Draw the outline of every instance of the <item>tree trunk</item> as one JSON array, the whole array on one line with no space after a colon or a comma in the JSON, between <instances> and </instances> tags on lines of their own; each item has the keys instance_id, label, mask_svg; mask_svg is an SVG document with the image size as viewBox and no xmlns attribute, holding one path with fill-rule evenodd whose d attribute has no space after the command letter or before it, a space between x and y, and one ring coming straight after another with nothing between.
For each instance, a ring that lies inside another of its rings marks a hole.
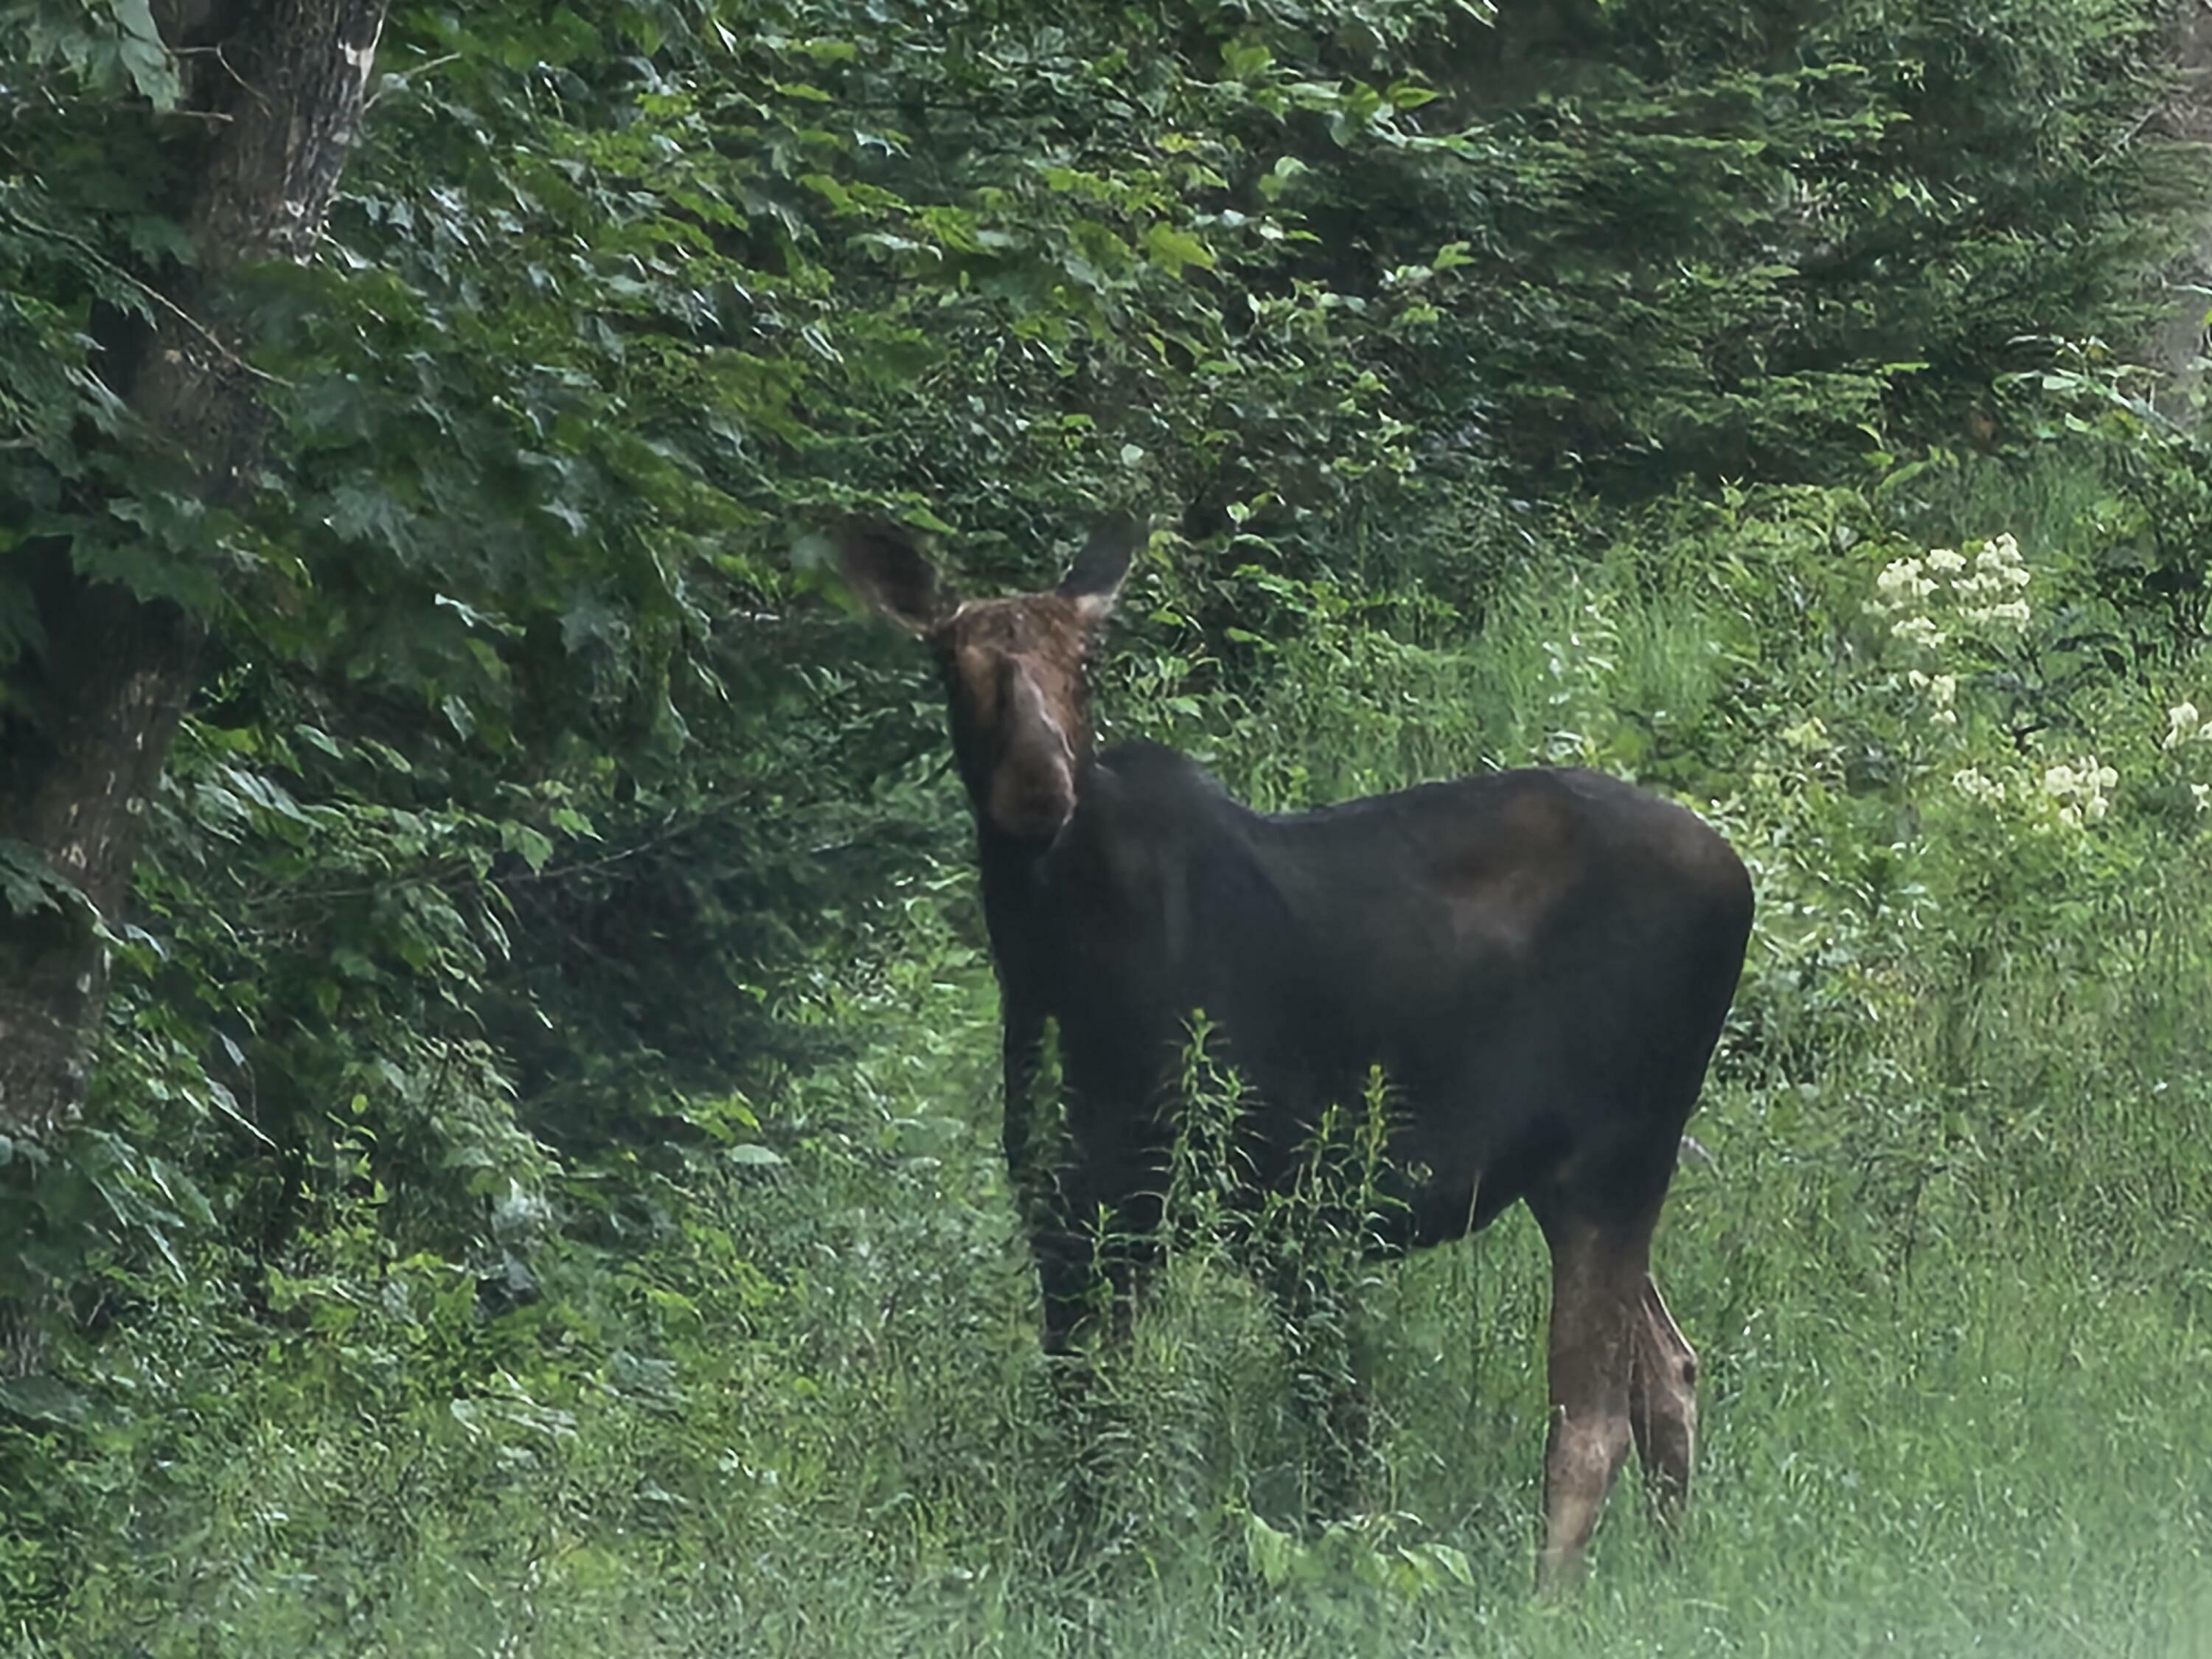
<instances>
[{"instance_id":1,"label":"tree trunk","mask_svg":"<svg viewBox=\"0 0 2212 1659\"><path fill-rule=\"evenodd\" d=\"M2202 386L2208 348L2207 306L2212 300L2212 203L2198 206L2187 248L2174 267L2163 274L2172 301L2144 346L2150 364L2170 378L2156 396L2160 405L2177 419L2187 420L2193 395ZM2197 0L2182 0L2169 6L2160 65L2175 72L2175 79L2149 122L2150 131L2169 141L2199 145L2212 142L2212 9Z\"/></svg>"},{"instance_id":2,"label":"tree trunk","mask_svg":"<svg viewBox=\"0 0 2212 1659\"><path fill-rule=\"evenodd\" d=\"M82 577L62 552L40 575L37 597L46 648L36 663L19 665L14 708L0 728L0 860L40 862L63 902L22 915L0 908L0 1134L40 1141L76 1114L107 989L107 955L100 933L121 925L144 811L195 681L201 628L177 606ZM212 507L243 507L262 451L263 410L240 350L246 332L225 306L229 278L241 267L280 259L305 262L321 232L343 165L356 139L387 0L175 0L155 7L171 47L187 50L186 107L214 120L177 124L194 133L212 130L203 154L173 210L199 253L194 268L160 287L174 303L110 375L167 462L155 469Z\"/></svg>"}]
</instances>

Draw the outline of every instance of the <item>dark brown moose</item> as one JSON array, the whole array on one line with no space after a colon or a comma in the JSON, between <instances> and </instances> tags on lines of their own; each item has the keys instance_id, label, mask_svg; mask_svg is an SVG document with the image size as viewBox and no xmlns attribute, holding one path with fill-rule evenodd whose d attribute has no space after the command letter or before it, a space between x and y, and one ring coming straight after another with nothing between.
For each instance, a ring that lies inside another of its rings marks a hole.
<instances>
[{"instance_id":1,"label":"dark brown moose","mask_svg":"<svg viewBox=\"0 0 2212 1659\"><path fill-rule=\"evenodd\" d=\"M1084 1309L1093 1263L1084 1218L1105 1214L1139 1241L1158 1221L1178 1060L1198 1010L1257 1098L1254 1178L1279 1182L1328 1104L1355 1104L1376 1064L1395 1090L1392 1166L1426 1174L1406 1185L1393 1248L1456 1239L1523 1200L1539 1222L1553 1263L1540 1581L1571 1579L1632 1441L1662 1516L1675 1515L1688 1494L1695 1430L1695 1354L1670 1317L1650 1272L1650 1248L1682 1139L1744 961L1753 906L1747 871L1724 841L1688 811L1620 781L1583 770L1528 769L1425 786L1311 812L1267 816L1243 808L1191 759L1147 741L1094 749L1085 668L1144 531L1121 518L1100 526L1054 590L961 603L902 531L854 525L839 543L847 580L877 610L931 645L944 673L956 759L976 819L983 902L1002 1000L1007 1155L1018 1178L1030 1165L1029 1095L1047 1020L1057 1022L1071 1150L1050 1202L1030 1207L1048 1349L1064 1352ZM1126 1293L1142 1249L1107 1264Z\"/></svg>"}]
</instances>

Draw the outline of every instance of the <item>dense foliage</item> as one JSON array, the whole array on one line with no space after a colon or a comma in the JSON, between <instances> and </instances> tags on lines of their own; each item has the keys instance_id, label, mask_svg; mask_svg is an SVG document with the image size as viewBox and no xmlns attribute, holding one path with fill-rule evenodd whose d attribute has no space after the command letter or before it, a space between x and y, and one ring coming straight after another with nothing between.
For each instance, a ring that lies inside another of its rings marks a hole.
<instances>
[{"instance_id":1,"label":"dense foliage","mask_svg":"<svg viewBox=\"0 0 2212 1659\"><path fill-rule=\"evenodd\" d=\"M2159 14L2136 0L1547 0L944 8L840 1L397 9L331 227L311 261L237 277L270 442L250 497L211 510L132 420L107 369L193 262L171 204L207 137L175 106L205 53L171 52L143 4L0 3L0 716L11 744L53 718L34 587L58 562L184 605L208 630L200 685L154 801L87 1111L56 1145L0 1142L0 1293L41 1310L44 1357L0 1382L0 1626L32 1651L1133 1650L1745 1648L1789 1619L1814 1650L2079 1644L2178 1653L2204 1571L2203 1277L2205 911L2203 639L2212 451L2159 415L2112 345L2140 333L2193 175L2143 136ZM1077 1432L1042 1384L992 1121L992 1002L932 688L825 580L811 532L860 502L940 532L975 586L1041 582L1089 514L1141 502L1170 530L1135 579L1100 696L1115 726L1190 745L1258 804L1290 807L1480 766L1575 760L1645 780L1706 811L1755 866L1763 919L1700 1133L1718 1168L1686 1176L1662 1267L1712 1377L1709 1500L1682 1578L1625 1577L1568 1630L1518 1609L1541 1304L1533 1242L1516 1226L1371 1284L1395 1501L1385 1512L1301 1533L1279 1355L1194 1209L1166 1303ZM55 871L0 841L0 924L70 902ZM1061 1502L1080 1439L1121 1522L1078 1536Z\"/></svg>"}]
</instances>

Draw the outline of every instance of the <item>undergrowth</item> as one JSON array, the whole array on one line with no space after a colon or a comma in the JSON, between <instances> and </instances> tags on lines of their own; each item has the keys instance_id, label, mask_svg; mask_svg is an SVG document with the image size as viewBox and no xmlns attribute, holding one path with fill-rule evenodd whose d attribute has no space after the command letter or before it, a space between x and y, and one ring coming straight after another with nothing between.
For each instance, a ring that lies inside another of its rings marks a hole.
<instances>
[{"instance_id":1,"label":"undergrowth","mask_svg":"<svg viewBox=\"0 0 2212 1659\"><path fill-rule=\"evenodd\" d=\"M1698 1482L1686 1535L1665 1559L1626 1471L1599 1533L1590 1585L1566 1606L1529 1596L1544 1413L1545 1259L1526 1216L1397 1266L1366 1263L1339 1237L1312 1261L1360 1306L1380 1459L1363 1508L1317 1514L1299 1366L1337 1363L1308 1332L1290 1343L1250 1279L1201 1133L1183 1143L1171 1263L1129 1342L1077 1390L1037 1351L1033 1290L997 1145L995 1000L966 902L918 890L878 955L821 975L781 1017L861 1036L860 1058L749 1099L746 1134L637 1178L610 1220L538 1259L535 1296L489 1313L476 1281L434 1259L388 1260L367 1222L341 1213L270 1282L264 1320L161 1289L36 1432L52 1483L13 1494L0 1548L4 1626L25 1654L1554 1655L2196 1655L2212 1604L2212 937L2200 796L2212 757L2169 712L2212 690L2189 653L2148 647L2117 672L2072 673L2082 635L2121 630L2098 610L2096 481L2073 472L2002 489L1990 475L1928 477L1887 501L1809 489L1669 507L1623 525L1609 557L1541 563L1491 592L1479 635L1416 608L1389 618L1316 594L1255 700L1235 701L1127 672L1107 688L1119 722L1200 748L1257 804L1281 808L1484 765L1573 761L1638 775L1710 813L1753 865L1762 905L1750 965L1693 1131L1712 1156L1680 1174L1656 1249L1661 1283L1704 1362ZM2029 620L1905 629L1883 597L2008 533L2020 547ZM2093 814L2053 778L2112 769Z\"/></svg>"}]
</instances>

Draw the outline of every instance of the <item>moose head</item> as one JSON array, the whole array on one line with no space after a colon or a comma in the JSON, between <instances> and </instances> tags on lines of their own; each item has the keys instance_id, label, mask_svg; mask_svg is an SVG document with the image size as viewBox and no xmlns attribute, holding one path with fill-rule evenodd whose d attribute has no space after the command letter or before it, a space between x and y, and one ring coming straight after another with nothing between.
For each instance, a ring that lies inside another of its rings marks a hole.
<instances>
[{"instance_id":1,"label":"moose head","mask_svg":"<svg viewBox=\"0 0 2212 1659\"><path fill-rule=\"evenodd\" d=\"M945 682L956 761L983 831L1018 843L1050 844L1074 813L1078 783L1093 753L1085 674L1088 654L1113 607L1133 555L1147 533L1140 519L1121 514L1099 524L1060 584L1048 591L963 603L942 585L930 561L904 531L879 523L849 526L838 539L838 559L848 581L872 608L933 647Z\"/></svg>"}]
</instances>

